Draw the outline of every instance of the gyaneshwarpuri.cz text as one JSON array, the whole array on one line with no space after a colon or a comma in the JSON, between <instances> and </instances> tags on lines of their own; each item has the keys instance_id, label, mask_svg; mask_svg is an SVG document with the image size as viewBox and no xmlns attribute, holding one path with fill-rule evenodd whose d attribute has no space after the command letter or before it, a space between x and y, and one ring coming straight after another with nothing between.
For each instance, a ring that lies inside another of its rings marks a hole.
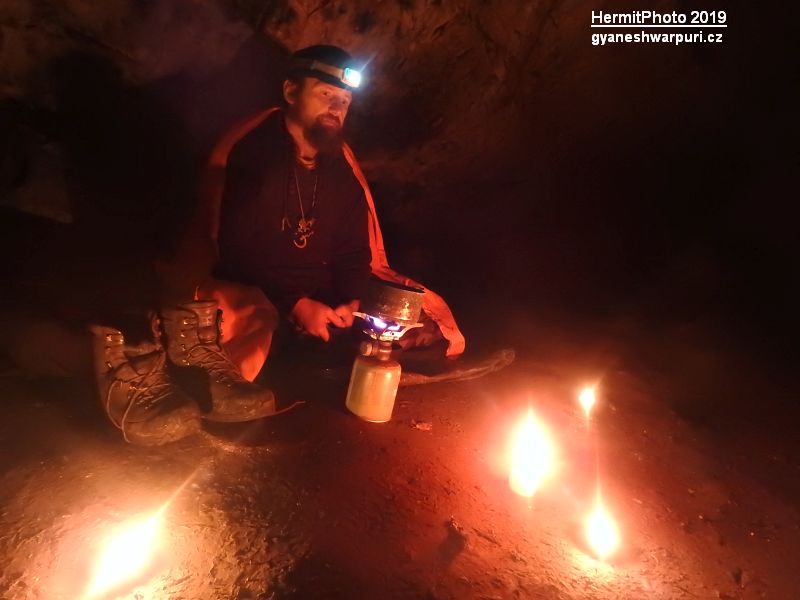
<instances>
[{"instance_id":1,"label":"gyaneshwarpuri.cz text","mask_svg":"<svg viewBox=\"0 0 800 600\"><path fill-rule=\"evenodd\" d=\"M701 31L689 33L663 33L642 31L638 33L592 33L591 36L592 45L596 46L617 43L667 43L677 45L685 43L722 43L722 33L704 33Z\"/></svg>"}]
</instances>

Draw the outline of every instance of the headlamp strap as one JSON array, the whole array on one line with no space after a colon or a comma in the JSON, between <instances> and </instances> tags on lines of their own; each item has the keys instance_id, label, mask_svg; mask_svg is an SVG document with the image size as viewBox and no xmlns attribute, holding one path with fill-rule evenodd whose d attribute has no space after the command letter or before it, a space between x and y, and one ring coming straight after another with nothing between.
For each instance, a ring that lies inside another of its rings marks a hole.
<instances>
[{"instance_id":1,"label":"headlamp strap","mask_svg":"<svg viewBox=\"0 0 800 600\"><path fill-rule=\"evenodd\" d=\"M351 69L347 68L341 68L313 59L305 59L300 58L292 60L291 67L292 70L304 70L321 72L331 76L351 87L358 87L358 82L354 83L345 75ZM360 80L360 74L356 72L359 77Z\"/></svg>"}]
</instances>

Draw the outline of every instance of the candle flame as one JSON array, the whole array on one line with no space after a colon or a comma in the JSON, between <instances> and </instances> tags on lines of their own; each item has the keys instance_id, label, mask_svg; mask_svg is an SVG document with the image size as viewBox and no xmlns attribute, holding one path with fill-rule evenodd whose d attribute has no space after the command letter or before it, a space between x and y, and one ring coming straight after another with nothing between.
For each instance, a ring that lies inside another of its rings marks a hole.
<instances>
[{"instance_id":1,"label":"candle flame","mask_svg":"<svg viewBox=\"0 0 800 600\"><path fill-rule=\"evenodd\" d=\"M578 400L584 411L587 419L589 418L592 409L596 402L596 393L594 387L587 387L580 392Z\"/></svg>"},{"instance_id":2,"label":"candle flame","mask_svg":"<svg viewBox=\"0 0 800 600\"><path fill-rule=\"evenodd\" d=\"M518 428L512 440L511 455L511 469L509 482L512 490L518 494L527 497L533 496L539 488L544 479L554 471L555 461L555 449L550 437L542 424L535 419L532 408L523 422Z\"/></svg>"},{"instance_id":3,"label":"candle flame","mask_svg":"<svg viewBox=\"0 0 800 600\"><path fill-rule=\"evenodd\" d=\"M612 555L619 547L621 541L619 529L616 523L603 505L599 497L598 498L596 504L586 521L586 538L589 546L598 558L603 560Z\"/></svg>"},{"instance_id":4,"label":"candle flame","mask_svg":"<svg viewBox=\"0 0 800 600\"><path fill-rule=\"evenodd\" d=\"M130 581L142 574L149 565L156 549L162 510L147 518L133 520L124 524L109 537L97 562L94 573L94 578L86 594L88 598L94 598Z\"/></svg>"}]
</instances>

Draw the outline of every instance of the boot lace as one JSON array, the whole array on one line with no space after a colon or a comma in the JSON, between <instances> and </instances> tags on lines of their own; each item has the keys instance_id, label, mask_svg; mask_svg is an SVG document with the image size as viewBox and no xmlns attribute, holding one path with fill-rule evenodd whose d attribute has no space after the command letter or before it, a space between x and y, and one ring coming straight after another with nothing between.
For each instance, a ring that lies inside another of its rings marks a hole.
<instances>
[{"instance_id":1,"label":"boot lace","mask_svg":"<svg viewBox=\"0 0 800 600\"><path fill-rule=\"evenodd\" d=\"M196 345L188 351L188 356L191 358L190 362L206 369L213 378L219 383L230 385L243 382L245 381L239 372L237 368L223 347L215 343L201 344Z\"/></svg>"},{"instance_id":2,"label":"boot lace","mask_svg":"<svg viewBox=\"0 0 800 600\"><path fill-rule=\"evenodd\" d=\"M136 406L148 408L155 404L168 392L172 385L171 381L166 377L163 370L165 366L165 354L159 352L159 356L152 366L146 371L129 380L124 380L117 376L109 386L104 403L107 415L112 423L121 430L125 441L130 443L125 427L131 411ZM114 390L124 384L129 384L128 402L118 423L111 413L111 400Z\"/></svg>"}]
</instances>

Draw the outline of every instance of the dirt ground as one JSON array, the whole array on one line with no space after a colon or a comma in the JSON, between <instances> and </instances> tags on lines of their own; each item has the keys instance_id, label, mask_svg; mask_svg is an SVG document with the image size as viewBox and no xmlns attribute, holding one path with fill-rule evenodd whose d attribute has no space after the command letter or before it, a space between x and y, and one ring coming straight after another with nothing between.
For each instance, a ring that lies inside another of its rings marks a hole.
<instances>
[{"instance_id":1,"label":"dirt ground","mask_svg":"<svg viewBox=\"0 0 800 600\"><path fill-rule=\"evenodd\" d=\"M497 599L796 598L800 587L800 524L796 487L800 475L795 442L778 429L750 428L742 419L717 428L665 400L654 381L617 356L600 365L570 347L549 354L522 349L512 366L478 380L401 388L392 422L370 425L345 411L342 380L304 378L278 387L282 398L308 400L299 410L247 426L227 426L165 448L143 449L125 445L94 405L91 388L63 381L33 382L14 375L0 379L4 411L0 426L0 598L53 600L81 598L101 540L111 527L138 514L153 512L175 495L165 513L161 554L142 579L117 592L125 599L421 598L442 600L454 598ZM558 444L559 469L530 501L510 492L504 458L511 430L531 406ZM594 492L594 452L574 394L591 375L602 379L593 427L598 443L604 499L622 528L623 548L606 564L587 553L580 528Z\"/></svg>"}]
</instances>

